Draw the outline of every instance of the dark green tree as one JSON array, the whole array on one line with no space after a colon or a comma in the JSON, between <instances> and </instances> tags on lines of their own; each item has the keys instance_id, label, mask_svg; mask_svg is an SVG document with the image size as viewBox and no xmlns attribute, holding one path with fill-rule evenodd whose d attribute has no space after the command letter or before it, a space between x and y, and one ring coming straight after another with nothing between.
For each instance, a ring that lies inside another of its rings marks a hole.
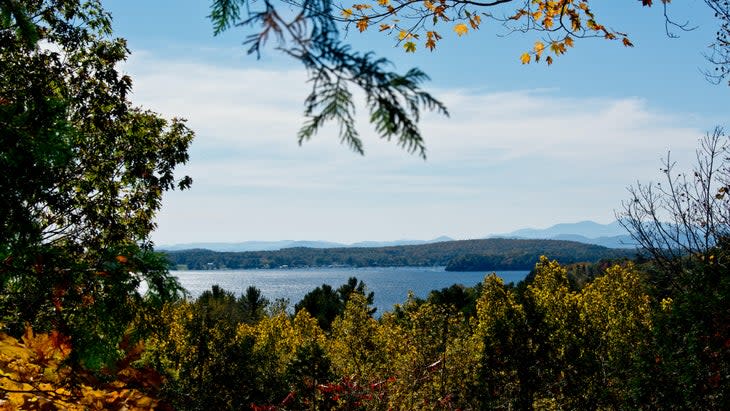
<instances>
[{"instance_id":1,"label":"dark green tree","mask_svg":"<svg viewBox=\"0 0 730 411\"><path fill-rule=\"evenodd\" d=\"M167 272L165 260L153 253L149 237L164 192L176 187L187 188L192 181L187 177L177 180L172 173L177 165L187 162L187 149L193 135L181 119L166 120L152 112L133 106L128 99L132 80L115 69L129 54L124 40L111 37L111 20L98 1L62 0L0 1L0 168L3 176L0 181L0 317L7 331L17 335L27 323L39 331L54 329L69 337L73 345L72 360L97 368L119 356L118 344L144 308L175 297L180 287ZM146 284L146 296L139 291Z\"/></svg>"},{"instance_id":2,"label":"dark green tree","mask_svg":"<svg viewBox=\"0 0 730 411\"><path fill-rule=\"evenodd\" d=\"M310 313L317 320L320 327L325 330L330 331L332 323L337 316L341 314L344 309L342 302L339 297L338 293L328 284L324 284L316 288L305 295L302 300L295 304L295 313L303 309Z\"/></svg>"},{"instance_id":3,"label":"dark green tree","mask_svg":"<svg viewBox=\"0 0 730 411\"><path fill-rule=\"evenodd\" d=\"M316 288L304 296L301 301L295 304L295 312L304 309L316 318L321 328L328 331L331 329L331 325L335 318L344 312L345 307L352 293L357 293L365 296L367 304L372 305L374 298L374 293L370 292L366 294L366 286L361 280L359 281L354 277L350 277L347 282L335 290L329 284L324 284L320 287ZM375 312L376 308L369 308L369 314L371 315Z\"/></svg>"}]
</instances>

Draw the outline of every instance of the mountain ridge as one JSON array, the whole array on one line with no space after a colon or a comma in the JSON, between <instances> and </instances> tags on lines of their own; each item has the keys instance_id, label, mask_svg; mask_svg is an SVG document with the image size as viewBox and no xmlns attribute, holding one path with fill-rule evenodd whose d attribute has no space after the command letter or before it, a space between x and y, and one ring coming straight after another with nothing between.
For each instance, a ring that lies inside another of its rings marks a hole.
<instances>
[{"instance_id":1,"label":"mountain ridge","mask_svg":"<svg viewBox=\"0 0 730 411\"><path fill-rule=\"evenodd\" d=\"M167 245L162 245L155 248L160 251L176 251L198 249L202 249L220 252L274 251L290 248L296 248L300 247L320 249L335 248L385 247L389 246L412 245L429 244L438 242L453 241L451 237L441 236L431 240L411 240L375 241L362 241L349 244L344 243L324 241L294 240L264 241L248 241L232 243L216 242L187 243Z\"/></svg>"},{"instance_id":2,"label":"mountain ridge","mask_svg":"<svg viewBox=\"0 0 730 411\"><path fill-rule=\"evenodd\" d=\"M559 223L543 229L529 228L525 228L502 234L491 234L488 238L542 239L565 240L578 242L586 244L592 244L599 245L610 248L623 248L625 249L636 248L636 243L620 223L616 220L607 224L602 224L587 220L574 223Z\"/></svg>"},{"instance_id":3,"label":"mountain ridge","mask_svg":"<svg viewBox=\"0 0 730 411\"><path fill-rule=\"evenodd\" d=\"M596 245L618 249L636 248L636 243L617 220L607 224L603 224L588 220L573 223L560 223L544 228L523 228L503 234L491 234L482 238L542 239L563 240ZM162 245L155 248L161 251L176 251L196 249L202 249L221 252L274 251L300 247L320 249L335 248L383 247L409 245L429 244L455 240L447 236L442 236L429 240L411 240L407 239L387 241L361 241L348 244L338 242L311 240L248 241L231 243L223 242L208 242Z\"/></svg>"}]
</instances>

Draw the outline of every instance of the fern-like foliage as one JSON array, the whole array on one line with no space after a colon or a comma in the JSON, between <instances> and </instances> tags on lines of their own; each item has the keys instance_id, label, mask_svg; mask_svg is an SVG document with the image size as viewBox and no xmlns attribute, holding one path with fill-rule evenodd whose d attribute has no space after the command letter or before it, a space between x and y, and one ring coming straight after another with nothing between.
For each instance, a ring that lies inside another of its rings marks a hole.
<instances>
[{"instance_id":1,"label":"fern-like foliage","mask_svg":"<svg viewBox=\"0 0 730 411\"><path fill-rule=\"evenodd\" d=\"M423 109L449 116L445 105L420 87L429 78L423 71L414 68L401 75L390 70L391 63L370 53L357 52L341 40L334 20L331 16L332 4L330 0L309 0L299 3L283 2L295 10L294 16L280 14L274 2L268 0L254 3L247 0L214 0L210 17L216 34L236 25L253 30L245 39L248 53L260 56L263 47L272 36L276 41L276 49L300 61L306 70L312 87L304 102L305 121L297 136L300 144L312 138L321 128L332 121L337 125L341 142L360 154L364 154L363 144L355 124L356 107L351 89L359 89L364 93L370 121L381 138L394 141L410 153L418 153L421 157L426 158L425 143L417 124Z\"/></svg>"}]
</instances>

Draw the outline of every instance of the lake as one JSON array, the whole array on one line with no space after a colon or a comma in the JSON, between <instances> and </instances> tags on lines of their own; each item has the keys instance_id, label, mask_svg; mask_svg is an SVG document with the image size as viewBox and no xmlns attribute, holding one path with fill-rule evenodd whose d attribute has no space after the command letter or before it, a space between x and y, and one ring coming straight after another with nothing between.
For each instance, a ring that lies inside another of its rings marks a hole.
<instances>
[{"instance_id":1,"label":"lake","mask_svg":"<svg viewBox=\"0 0 730 411\"><path fill-rule=\"evenodd\" d=\"M484 279L486 272L446 272L443 267L367 267L365 268L328 268L245 270L174 271L170 273L179 278L181 284L193 297L197 297L204 291L210 289L212 285L217 284L226 290L234 292L238 296L252 285L260 289L265 297L272 301L278 298L289 299L291 309L306 293L323 284L328 284L336 289L350 277L356 277L364 282L369 290L374 292L374 305L379 313L391 310L394 304L404 302L410 290L418 297L425 298L431 290L445 288L457 283L472 287ZM529 271L501 271L496 274L504 279L505 283L521 281Z\"/></svg>"}]
</instances>

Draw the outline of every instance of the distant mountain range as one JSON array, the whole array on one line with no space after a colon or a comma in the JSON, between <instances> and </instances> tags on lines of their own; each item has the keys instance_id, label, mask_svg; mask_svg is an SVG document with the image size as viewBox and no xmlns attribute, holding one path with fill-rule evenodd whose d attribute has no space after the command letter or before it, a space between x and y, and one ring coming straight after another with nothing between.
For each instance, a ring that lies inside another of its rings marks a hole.
<instances>
[{"instance_id":1,"label":"distant mountain range","mask_svg":"<svg viewBox=\"0 0 730 411\"><path fill-rule=\"evenodd\" d=\"M302 241L292 240L270 241L250 241L235 243L189 243L169 245L162 245L157 247L158 250L172 251L196 249L205 249L213 251L226 252L265 251L274 251L283 249L300 247L321 249L332 248L386 247L390 246L413 245L427 244L449 241L454 239L444 236L431 240L406 240L384 241L365 241L349 244L333 242L319 241Z\"/></svg>"},{"instance_id":2,"label":"distant mountain range","mask_svg":"<svg viewBox=\"0 0 730 411\"><path fill-rule=\"evenodd\" d=\"M575 223L560 223L544 229L525 228L504 234L490 235L490 238L538 239L548 239L574 241L587 244L595 244L610 248L636 248L635 242L617 220L608 224L601 224L591 221L582 221Z\"/></svg>"},{"instance_id":3,"label":"distant mountain range","mask_svg":"<svg viewBox=\"0 0 730 411\"><path fill-rule=\"evenodd\" d=\"M535 239L547 239L571 241L587 244L599 245L610 248L635 248L635 243L618 221L607 224L601 224L591 221L583 221L575 223L560 223L544 229L525 228L502 234L491 234L484 238ZM272 251L298 247L321 249L336 248L382 247L395 246L429 244L454 240L450 237L442 236L431 240L362 241L350 244L322 241L302 241L292 240L270 241L250 241L234 243L211 242L207 243L189 243L157 246L158 250L171 251L198 249L204 249L221 252Z\"/></svg>"}]
</instances>

